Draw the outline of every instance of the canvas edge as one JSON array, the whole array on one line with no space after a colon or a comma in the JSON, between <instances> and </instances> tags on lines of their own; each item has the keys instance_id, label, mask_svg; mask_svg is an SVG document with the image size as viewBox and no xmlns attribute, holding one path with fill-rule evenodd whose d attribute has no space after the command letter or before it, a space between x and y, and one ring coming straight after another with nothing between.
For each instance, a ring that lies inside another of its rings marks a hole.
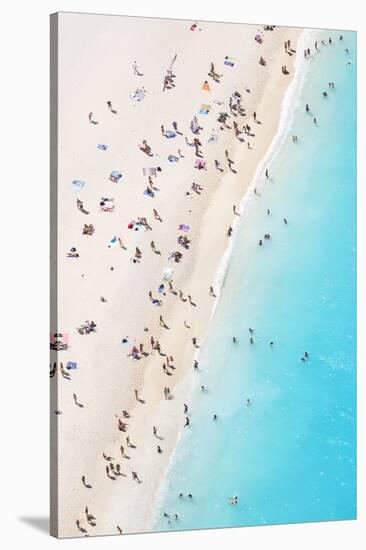
<instances>
[{"instance_id":1,"label":"canvas edge","mask_svg":"<svg viewBox=\"0 0 366 550\"><path fill-rule=\"evenodd\" d=\"M50 260L50 332L58 332L58 269L57 265L58 249L58 239L57 235L58 225L58 107L58 31L59 17L57 13L50 15L50 140ZM50 408L49 412L50 424L50 502L49 506L50 522L50 535L59 539L58 504L58 416L54 413L58 408L58 372L54 377L50 379ZM50 365L57 361L59 352L50 350Z\"/></svg>"}]
</instances>

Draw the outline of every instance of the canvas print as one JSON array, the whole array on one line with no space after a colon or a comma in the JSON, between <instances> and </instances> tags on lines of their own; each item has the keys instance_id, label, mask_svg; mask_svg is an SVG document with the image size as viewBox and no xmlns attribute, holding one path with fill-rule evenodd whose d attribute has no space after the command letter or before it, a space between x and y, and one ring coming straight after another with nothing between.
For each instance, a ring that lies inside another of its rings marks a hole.
<instances>
[{"instance_id":1,"label":"canvas print","mask_svg":"<svg viewBox=\"0 0 366 550\"><path fill-rule=\"evenodd\" d=\"M266 24L245 24L66 13L51 15L51 321L50 325L51 443L51 534L60 538L353 519L356 515L356 33L351 31L292 28Z\"/></svg>"}]
</instances>

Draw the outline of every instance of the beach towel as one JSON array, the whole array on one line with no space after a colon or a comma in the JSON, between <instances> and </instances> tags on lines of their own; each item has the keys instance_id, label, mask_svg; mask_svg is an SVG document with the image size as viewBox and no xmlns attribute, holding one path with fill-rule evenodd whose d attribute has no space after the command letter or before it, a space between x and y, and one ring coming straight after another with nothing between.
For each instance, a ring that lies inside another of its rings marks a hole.
<instances>
[{"instance_id":1,"label":"beach towel","mask_svg":"<svg viewBox=\"0 0 366 550\"><path fill-rule=\"evenodd\" d=\"M181 224L178 226L178 230L182 231L187 232L190 230L190 226L186 224Z\"/></svg>"},{"instance_id":2,"label":"beach towel","mask_svg":"<svg viewBox=\"0 0 366 550\"><path fill-rule=\"evenodd\" d=\"M170 281L172 278L174 270L172 268L168 267L166 267L163 271L163 280L166 281Z\"/></svg>"},{"instance_id":3,"label":"beach towel","mask_svg":"<svg viewBox=\"0 0 366 550\"><path fill-rule=\"evenodd\" d=\"M108 146L104 144L98 144L97 147L98 149L106 151L104 150L107 150Z\"/></svg>"},{"instance_id":4,"label":"beach towel","mask_svg":"<svg viewBox=\"0 0 366 550\"><path fill-rule=\"evenodd\" d=\"M130 94L131 99L135 100L139 102L143 101L146 95L146 90L143 88L138 88L140 89L136 89L132 94Z\"/></svg>"},{"instance_id":5,"label":"beach towel","mask_svg":"<svg viewBox=\"0 0 366 550\"><path fill-rule=\"evenodd\" d=\"M165 130L163 134L165 137L170 138L175 138L177 136L176 132L169 130Z\"/></svg>"},{"instance_id":6,"label":"beach towel","mask_svg":"<svg viewBox=\"0 0 366 550\"><path fill-rule=\"evenodd\" d=\"M206 104L202 104L198 112L200 113L198 114L202 114L206 115L210 112L211 106Z\"/></svg>"},{"instance_id":7,"label":"beach towel","mask_svg":"<svg viewBox=\"0 0 366 550\"><path fill-rule=\"evenodd\" d=\"M77 362L72 361L68 361L66 364L66 369L69 370L73 370L77 369Z\"/></svg>"},{"instance_id":8,"label":"beach towel","mask_svg":"<svg viewBox=\"0 0 366 550\"><path fill-rule=\"evenodd\" d=\"M211 135L208 140L208 143L212 144L217 143L218 139L218 135L216 134L211 134Z\"/></svg>"},{"instance_id":9,"label":"beach towel","mask_svg":"<svg viewBox=\"0 0 366 550\"><path fill-rule=\"evenodd\" d=\"M152 176L156 177L157 173L157 172L156 168L143 168L143 175L146 176Z\"/></svg>"},{"instance_id":10,"label":"beach towel","mask_svg":"<svg viewBox=\"0 0 366 550\"><path fill-rule=\"evenodd\" d=\"M234 62L234 58L232 58L228 56L226 56L224 60L224 65L225 65L229 66L234 67L235 63Z\"/></svg>"},{"instance_id":11,"label":"beach towel","mask_svg":"<svg viewBox=\"0 0 366 550\"><path fill-rule=\"evenodd\" d=\"M116 236L115 236L109 241L108 246L109 247L115 247L117 244L118 240Z\"/></svg>"},{"instance_id":12,"label":"beach towel","mask_svg":"<svg viewBox=\"0 0 366 550\"><path fill-rule=\"evenodd\" d=\"M109 178L109 180L113 182L118 183L121 178L122 178L122 174L119 172L115 170L113 170L110 175Z\"/></svg>"},{"instance_id":13,"label":"beach towel","mask_svg":"<svg viewBox=\"0 0 366 550\"><path fill-rule=\"evenodd\" d=\"M168 157L168 161L171 162L177 162L179 161L179 157L177 157L173 155L169 155Z\"/></svg>"},{"instance_id":14,"label":"beach towel","mask_svg":"<svg viewBox=\"0 0 366 550\"><path fill-rule=\"evenodd\" d=\"M79 190L83 188L85 184L85 181L81 180L73 180L71 185L74 189Z\"/></svg>"},{"instance_id":15,"label":"beach towel","mask_svg":"<svg viewBox=\"0 0 366 550\"><path fill-rule=\"evenodd\" d=\"M205 161L201 159L196 159L194 166L196 168L199 170L206 169L206 161Z\"/></svg>"},{"instance_id":16,"label":"beach towel","mask_svg":"<svg viewBox=\"0 0 366 550\"><path fill-rule=\"evenodd\" d=\"M210 87L207 81L205 81L202 86L202 89L206 91L210 91Z\"/></svg>"}]
</instances>

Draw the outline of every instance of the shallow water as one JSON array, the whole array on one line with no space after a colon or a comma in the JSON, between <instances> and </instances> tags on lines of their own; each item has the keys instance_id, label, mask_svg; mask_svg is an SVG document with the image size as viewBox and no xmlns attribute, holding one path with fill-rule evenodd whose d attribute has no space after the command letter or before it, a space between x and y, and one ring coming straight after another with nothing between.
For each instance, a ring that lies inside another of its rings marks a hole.
<instances>
[{"instance_id":1,"label":"shallow water","mask_svg":"<svg viewBox=\"0 0 366 550\"><path fill-rule=\"evenodd\" d=\"M286 115L288 123L282 129L286 138L269 163L270 181L261 174L255 184L260 195L251 197L234 244L221 296L200 355L200 372L195 373L191 410L191 425L180 439L163 487L154 529L159 530L203 528L344 519L354 518L356 514L356 301L356 33L343 32L344 42L338 42L339 32L325 32L321 38L332 36L334 44L324 46L318 54L306 62L307 72L305 83L295 83L298 95ZM178 521L163 519L162 512L179 514ZM228 506L227 498L238 495L238 506ZM258 247L258 240L270 232L271 239ZM254 329L254 345L249 344L249 326ZM193 494L193 499L177 497L180 492ZM307 361L300 361L305 349L311 355ZM299 135L299 143L292 143L291 134ZM328 81L335 81L335 90L328 89ZM311 114L305 113L305 103L310 104ZM313 125L313 115L318 119L318 126ZM208 389L204 393L200 389L202 384ZM329 97L321 96L326 89Z\"/></svg>"}]
</instances>

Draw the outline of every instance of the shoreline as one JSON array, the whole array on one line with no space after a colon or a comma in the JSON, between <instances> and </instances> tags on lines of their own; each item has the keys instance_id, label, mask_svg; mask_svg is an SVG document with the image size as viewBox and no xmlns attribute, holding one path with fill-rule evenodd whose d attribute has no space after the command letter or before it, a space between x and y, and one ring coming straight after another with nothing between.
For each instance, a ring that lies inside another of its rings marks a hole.
<instances>
[{"instance_id":1,"label":"shoreline","mask_svg":"<svg viewBox=\"0 0 366 550\"><path fill-rule=\"evenodd\" d=\"M250 203L253 199L252 194L254 187L265 167L272 158L280 153L286 137L288 137L296 108L293 103L301 92L303 86L306 79L306 70L303 74L301 71L307 64L306 60L300 57L296 56L294 66L294 74L284 94L281 106L278 128L272 140L268 149L257 166L253 178L245 190L239 208L240 217L234 217L232 225L233 229L233 236L230 240L223 254L217 269L214 280L213 285L216 295L207 326L205 335L200 345L203 346L210 328L210 324L214 316L219 303L229 267L230 260L238 234L238 232L245 221L245 215ZM156 506L153 507L154 511L150 525L152 530L157 521L156 517L161 510L161 503L164 498L164 493L167 489L164 486L168 480L169 473L175 458L181 438L185 430L181 428L178 435L175 448L171 455L156 498ZM312 29L303 29L298 38L296 46L296 50L301 49L308 38L313 31ZM193 387L194 374L187 372L185 377L190 378L190 389L192 395ZM201 348L195 352L193 359L198 360L201 353Z\"/></svg>"},{"instance_id":2,"label":"shoreline","mask_svg":"<svg viewBox=\"0 0 366 550\"><path fill-rule=\"evenodd\" d=\"M293 79L285 93L281 113L280 121L277 133L275 134L268 150L259 164L252 182L248 187L243 197L242 203L244 203L243 208L241 203L240 210L242 217L236 220L238 226L244 222L243 218L250 202L250 190L252 190L255 183L269 160L276 159L283 149L287 141L286 137L288 138L291 131L291 126L295 117L299 115L299 98L303 91L305 85L309 86L309 82L313 80L309 80L305 66L306 61L297 56L297 67L298 75L295 74ZM219 275L218 279L224 282L232 253L232 251L235 246L234 241L236 234L234 227L234 239L231 240L229 245L224 253L221 264L224 264L224 269L218 268ZM309 46L312 35L317 38L316 33L325 33L325 31L316 31L306 29L299 39L297 49L301 49L299 44L309 40ZM177 493L172 490L173 499L168 500L166 504L167 508L158 508L157 512L164 510L171 511L175 511L174 497ZM184 467L181 465L176 468L179 475L175 480L175 487L179 487L180 480L182 479L182 472ZM177 512L185 519L181 509L177 503ZM179 529L179 527L175 528L173 524L169 529L174 531ZM217 306L220 295L217 291L218 297L215 301ZM167 478L170 474L169 470L167 475L163 482L167 482ZM187 444L185 448L192 444L186 439ZM199 528L196 524L195 527L187 527L192 529ZM296 80L296 76L301 76L301 79ZM191 449L188 449L188 456L190 456ZM180 440L178 440L177 445L180 445ZM202 493L198 497L202 499ZM219 526L224 528L225 524ZM165 497L162 494L161 500ZM313 101L309 103L313 106ZM178 449L173 452L176 454ZM162 491L168 488L166 486ZM217 286L214 287L216 292ZM211 329L208 326L208 331ZM206 526L204 528L211 528ZM202 425L199 427L202 429ZM184 449L182 454L184 455Z\"/></svg>"}]
</instances>

